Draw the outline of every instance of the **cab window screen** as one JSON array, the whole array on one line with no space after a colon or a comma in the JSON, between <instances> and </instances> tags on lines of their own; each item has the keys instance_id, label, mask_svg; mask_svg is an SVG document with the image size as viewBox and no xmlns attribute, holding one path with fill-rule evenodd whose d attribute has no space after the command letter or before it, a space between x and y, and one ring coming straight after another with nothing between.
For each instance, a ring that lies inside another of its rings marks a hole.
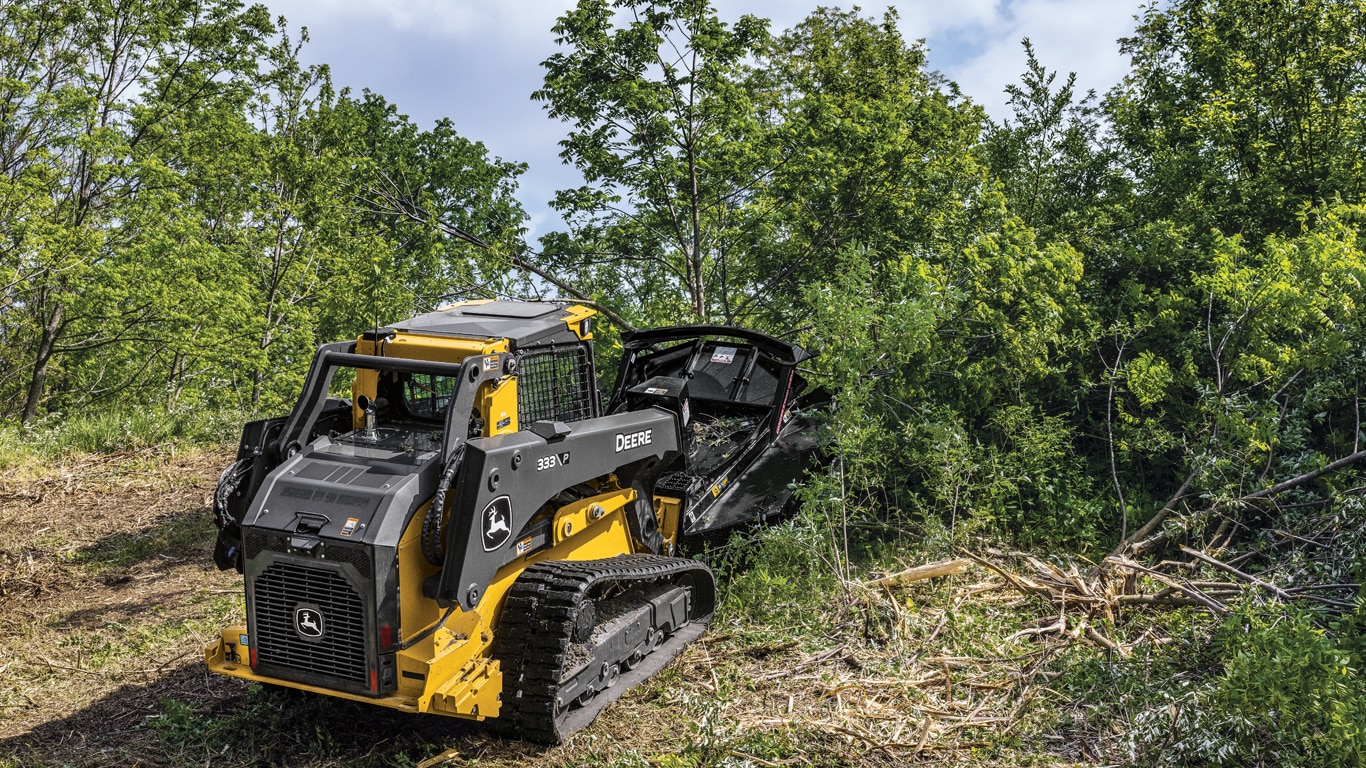
<instances>
[{"instance_id":1,"label":"cab window screen","mask_svg":"<svg viewBox=\"0 0 1366 768\"><path fill-rule=\"evenodd\" d=\"M408 413L417 418L438 420L442 419L455 387L455 379L451 377L417 373L402 374L403 396Z\"/></svg>"},{"instance_id":2,"label":"cab window screen","mask_svg":"<svg viewBox=\"0 0 1366 768\"><path fill-rule=\"evenodd\" d=\"M525 352L519 358L518 398L519 422L524 428L539 420L575 421L595 416L597 409L594 393L593 370L588 348L584 346L552 347Z\"/></svg>"}]
</instances>

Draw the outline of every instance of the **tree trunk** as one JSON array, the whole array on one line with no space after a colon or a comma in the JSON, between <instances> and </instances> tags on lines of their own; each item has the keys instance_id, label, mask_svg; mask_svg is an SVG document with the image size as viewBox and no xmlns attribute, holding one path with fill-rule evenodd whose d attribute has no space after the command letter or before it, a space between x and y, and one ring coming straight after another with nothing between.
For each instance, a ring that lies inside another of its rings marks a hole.
<instances>
[{"instance_id":1,"label":"tree trunk","mask_svg":"<svg viewBox=\"0 0 1366 768\"><path fill-rule=\"evenodd\" d=\"M186 359L184 353L178 352L174 355L170 370L168 385L168 395L166 405L168 411L174 411L183 387L183 376Z\"/></svg>"},{"instance_id":2,"label":"tree trunk","mask_svg":"<svg viewBox=\"0 0 1366 768\"><path fill-rule=\"evenodd\" d=\"M61 325L63 314L63 306L58 304L47 321L43 326L22 416L22 423L28 424L36 417L38 407L43 397L48 369L55 347L55 342Z\"/></svg>"}]
</instances>

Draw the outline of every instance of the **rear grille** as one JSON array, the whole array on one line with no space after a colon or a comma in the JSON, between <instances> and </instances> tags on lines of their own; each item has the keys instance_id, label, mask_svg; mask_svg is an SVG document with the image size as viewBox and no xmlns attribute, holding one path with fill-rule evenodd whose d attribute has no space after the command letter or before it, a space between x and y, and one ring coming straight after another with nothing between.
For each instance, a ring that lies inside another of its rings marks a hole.
<instances>
[{"instance_id":1,"label":"rear grille","mask_svg":"<svg viewBox=\"0 0 1366 768\"><path fill-rule=\"evenodd\" d=\"M350 563L364 579L369 579L371 575L371 559L369 554L365 549L357 547L340 545L329 542L325 545L323 555L327 560Z\"/></svg>"},{"instance_id":2,"label":"rear grille","mask_svg":"<svg viewBox=\"0 0 1366 768\"><path fill-rule=\"evenodd\" d=\"M288 552L288 537L280 534L266 533L253 529L248 529L246 536L246 557L251 558L262 552L269 551Z\"/></svg>"},{"instance_id":3,"label":"rear grille","mask_svg":"<svg viewBox=\"0 0 1366 768\"><path fill-rule=\"evenodd\" d=\"M367 687L366 627L362 602L354 588L337 573L277 559L256 578L254 585L255 642L258 664L289 668L312 674L323 675ZM295 631L295 612L302 602L321 613L323 618L323 635L315 640L304 639Z\"/></svg>"},{"instance_id":4,"label":"rear grille","mask_svg":"<svg viewBox=\"0 0 1366 768\"><path fill-rule=\"evenodd\" d=\"M518 396L519 424L523 429L540 420L576 421L596 416L594 376L588 347L575 345L531 350L523 353L518 360Z\"/></svg>"}]
</instances>

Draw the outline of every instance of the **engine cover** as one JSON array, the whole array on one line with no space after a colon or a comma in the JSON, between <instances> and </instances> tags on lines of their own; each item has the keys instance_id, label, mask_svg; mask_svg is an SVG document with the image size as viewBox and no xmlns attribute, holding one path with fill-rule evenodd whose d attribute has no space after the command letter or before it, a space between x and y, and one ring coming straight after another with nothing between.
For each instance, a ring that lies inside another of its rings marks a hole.
<instances>
[{"instance_id":1,"label":"engine cover","mask_svg":"<svg viewBox=\"0 0 1366 768\"><path fill-rule=\"evenodd\" d=\"M400 637L397 551L400 538L413 513L434 493L439 473L436 445L421 443L421 436L393 431L361 445L321 438L270 472L242 524L251 666L261 675L365 695L380 696L397 688L393 647Z\"/></svg>"}]
</instances>

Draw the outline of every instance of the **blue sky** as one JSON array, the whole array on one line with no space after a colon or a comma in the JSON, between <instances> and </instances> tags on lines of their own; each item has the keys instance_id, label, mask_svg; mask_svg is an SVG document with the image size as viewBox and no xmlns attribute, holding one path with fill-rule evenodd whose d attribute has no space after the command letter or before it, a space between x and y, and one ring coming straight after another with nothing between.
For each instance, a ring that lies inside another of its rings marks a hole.
<instances>
[{"instance_id":1,"label":"blue sky","mask_svg":"<svg viewBox=\"0 0 1366 768\"><path fill-rule=\"evenodd\" d=\"M572 0L266 0L273 13L286 16L293 31L306 26L311 40L301 53L306 62L330 64L336 86L376 91L423 127L448 116L462 135L485 144L493 155L530 164L520 183L519 196L531 217L531 240L559 223L548 203L557 190L580 182L576 171L562 166L556 152L565 127L547 117L529 94L541 84L541 62L557 51L550 29ZM930 67L943 73L998 120L1006 116L1004 86L1017 80L1025 65L1020 40L1029 36L1042 63L1051 70L1076 71L1079 90L1107 91L1123 76L1126 63L1116 41L1132 32L1141 0L906 0L863 6L864 14L879 16L888 4L897 7L903 36L927 41ZM776 0L712 0L723 20L732 21L747 13L770 18L774 32L793 26L819 4L841 6L833 1L801 3Z\"/></svg>"}]
</instances>

